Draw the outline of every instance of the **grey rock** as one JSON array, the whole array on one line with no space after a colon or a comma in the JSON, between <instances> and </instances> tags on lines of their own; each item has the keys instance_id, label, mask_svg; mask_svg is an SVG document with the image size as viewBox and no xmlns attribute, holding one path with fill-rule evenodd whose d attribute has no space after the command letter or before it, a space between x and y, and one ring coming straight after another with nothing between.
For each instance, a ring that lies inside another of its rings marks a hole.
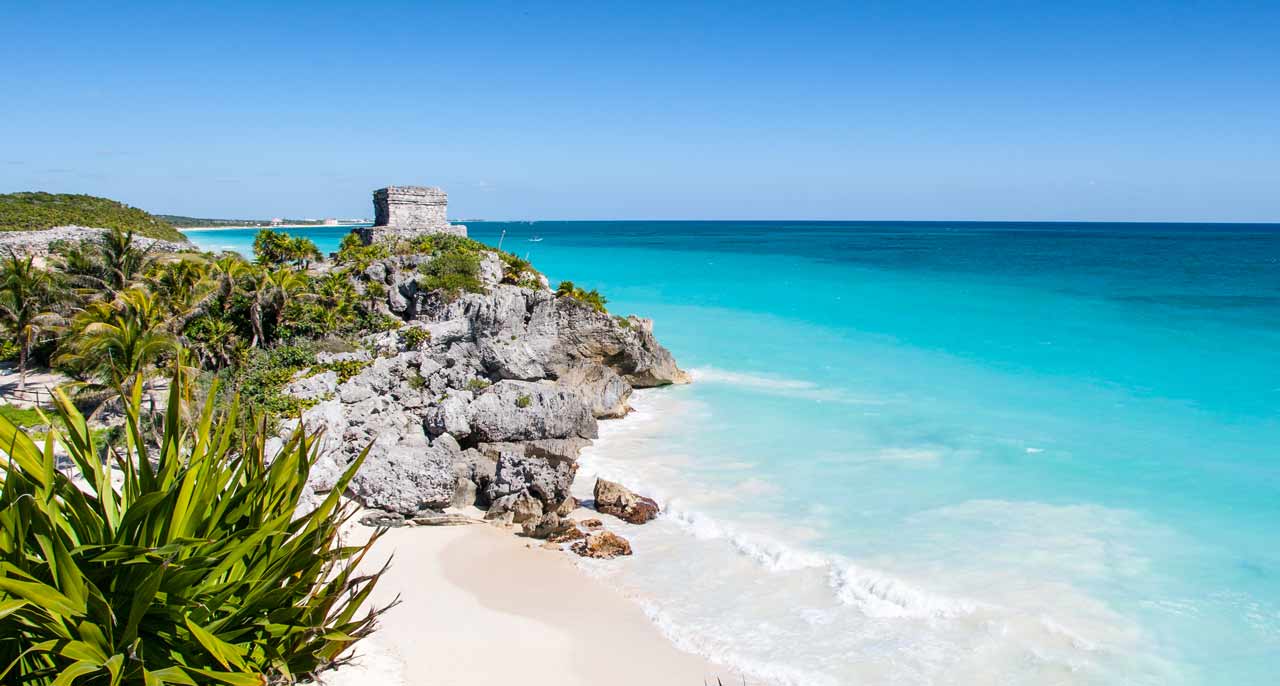
<instances>
[{"instance_id":1,"label":"grey rock","mask_svg":"<svg viewBox=\"0 0 1280 686\"><path fill-rule=\"evenodd\" d=\"M454 453L440 447L429 446L420 438L421 443L374 444L361 468L351 482L351 490L366 506L406 514L413 514L425 508L442 508L452 504L456 482L451 469Z\"/></svg>"},{"instance_id":2,"label":"grey rock","mask_svg":"<svg viewBox=\"0 0 1280 686\"><path fill-rule=\"evenodd\" d=\"M336 372L332 371L325 371L318 374L296 378L284 387L284 392L304 400L322 399L331 396L337 392L338 380Z\"/></svg>"},{"instance_id":3,"label":"grey rock","mask_svg":"<svg viewBox=\"0 0 1280 686\"><path fill-rule=\"evenodd\" d=\"M454 320L428 323L425 327L431 334L431 343L437 346L446 345L458 341L470 339L471 335L470 321L464 319L452 319Z\"/></svg>"},{"instance_id":4,"label":"grey rock","mask_svg":"<svg viewBox=\"0 0 1280 686\"><path fill-rule=\"evenodd\" d=\"M503 263L496 253L490 252L485 252L482 257L480 263L480 281L487 286L494 286L501 282L504 274Z\"/></svg>"},{"instance_id":5,"label":"grey rock","mask_svg":"<svg viewBox=\"0 0 1280 686\"><path fill-rule=\"evenodd\" d=\"M454 493L450 505L456 508L461 508L476 505L479 489L477 484L469 478L458 476L455 481Z\"/></svg>"},{"instance_id":6,"label":"grey rock","mask_svg":"<svg viewBox=\"0 0 1280 686\"><path fill-rule=\"evenodd\" d=\"M361 350L346 352L317 352L316 359L319 364L325 364L337 362L360 361L368 361L372 360L372 355L366 350Z\"/></svg>"},{"instance_id":7,"label":"grey rock","mask_svg":"<svg viewBox=\"0 0 1280 686\"><path fill-rule=\"evenodd\" d=\"M584 438L572 437L561 439L541 439L518 442L505 442L477 443L476 448L496 461L501 454L508 453L524 456L539 457L550 460L576 460L582 449L590 445L592 441Z\"/></svg>"},{"instance_id":8,"label":"grey rock","mask_svg":"<svg viewBox=\"0 0 1280 686\"><path fill-rule=\"evenodd\" d=\"M458 438L464 438L472 434L472 427L469 419L470 413L467 398L460 395L451 395L439 404L428 409L424 417L424 424L428 433L432 435L438 435L448 433Z\"/></svg>"},{"instance_id":9,"label":"grey rock","mask_svg":"<svg viewBox=\"0 0 1280 686\"><path fill-rule=\"evenodd\" d=\"M395 528L405 526L407 523L404 516L398 513L379 511L373 511L360 516L359 523L366 526L375 527L384 527Z\"/></svg>"},{"instance_id":10,"label":"grey rock","mask_svg":"<svg viewBox=\"0 0 1280 686\"><path fill-rule=\"evenodd\" d=\"M512 515L511 522L517 524L522 524L532 520L537 522L544 514L542 502L527 492L520 492L501 497L493 501L486 516L495 513L508 513Z\"/></svg>"},{"instance_id":11,"label":"grey rock","mask_svg":"<svg viewBox=\"0 0 1280 686\"><path fill-rule=\"evenodd\" d=\"M561 374L558 380L560 384L576 390L589 404L593 415L598 418L623 418L629 410L627 402L632 392L632 387L610 368L598 363L584 363L575 366Z\"/></svg>"},{"instance_id":12,"label":"grey rock","mask_svg":"<svg viewBox=\"0 0 1280 686\"><path fill-rule=\"evenodd\" d=\"M495 465L494 475L486 487L485 496L494 503L513 494L530 494L544 505L544 510L554 510L570 496L570 489L577 470L576 462L569 460L549 460L545 458L524 456L512 454L504 454L499 457Z\"/></svg>"},{"instance_id":13,"label":"grey rock","mask_svg":"<svg viewBox=\"0 0 1280 686\"><path fill-rule=\"evenodd\" d=\"M504 380L494 385L467 407L468 424L479 440L487 442L515 441L570 437L593 438L597 435L596 421L589 408L579 395L562 387L522 381Z\"/></svg>"},{"instance_id":14,"label":"grey rock","mask_svg":"<svg viewBox=\"0 0 1280 686\"><path fill-rule=\"evenodd\" d=\"M467 525L475 523L476 521L464 515L447 513L431 512L420 512L410 520L416 526L446 526Z\"/></svg>"}]
</instances>

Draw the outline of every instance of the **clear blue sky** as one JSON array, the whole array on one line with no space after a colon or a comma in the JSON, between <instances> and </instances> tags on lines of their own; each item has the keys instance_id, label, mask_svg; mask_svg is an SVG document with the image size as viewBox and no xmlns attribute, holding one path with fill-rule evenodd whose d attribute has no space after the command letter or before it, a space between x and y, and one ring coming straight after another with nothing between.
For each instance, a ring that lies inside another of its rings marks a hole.
<instances>
[{"instance_id":1,"label":"clear blue sky","mask_svg":"<svg viewBox=\"0 0 1280 686\"><path fill-rule=\"evenodd\" d=\"M449 190L453 216L492 218L796 218L905 219L1280 220L1280 3L1167 2L829 2L592 2L516 3L52 2L0 2L0 192L34 189L107 195L153 211L208 216L368 216L370 190L386 184L437 184Z\"/></svg>"}]
</instances>

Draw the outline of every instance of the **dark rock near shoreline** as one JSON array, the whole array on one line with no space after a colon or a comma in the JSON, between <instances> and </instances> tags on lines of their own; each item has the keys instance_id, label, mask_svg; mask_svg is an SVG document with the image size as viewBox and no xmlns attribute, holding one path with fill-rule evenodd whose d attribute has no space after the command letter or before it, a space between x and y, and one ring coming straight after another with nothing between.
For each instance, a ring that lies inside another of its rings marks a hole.
<instances>
[{"instance_id":1,"label":"dark rock near shoreline","mask_svg":"<svg viewBox=\"0 0 1280 686\"><path fill-rule=\"evenodd\" d=\"M600 531L589 535L571 546L571 550L579 556L600 559L612 559L618 556L627 556L632 554L632 549L629 541L619 535L606 531Z\"/></svg>"},{"instance_id":2,"label":"dark rock near shoreline","mask_svg":"<svg viewBox=\"0 0 1280 686\"><path fill-rule=\"evenodd\" d=\"M600 512L612 515L632 524L643 524L655 518L660 511L660 507L653 499L638 495L620 484L598 478L594 488L595 508Z\"/></svg>"}]
</instances>

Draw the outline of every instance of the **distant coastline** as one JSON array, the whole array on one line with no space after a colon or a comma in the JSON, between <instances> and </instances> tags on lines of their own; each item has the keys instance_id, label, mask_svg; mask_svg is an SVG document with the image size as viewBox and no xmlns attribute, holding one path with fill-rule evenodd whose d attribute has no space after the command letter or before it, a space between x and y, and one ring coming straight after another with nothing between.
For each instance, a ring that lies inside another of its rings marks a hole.
<instances>
[{"instance_id":1,"label":"distant coastline","mask_svg":"<svg viewBox=\"0 0 1280 686\"><path fill-rule=\"evenodd\" d=\"M238 226L225 225L190 227L178 227L179 231L185 233L191 231L226 231L256 229L298 229L331 228L335 229L368 226L372 224L368 222L362 223L338 224L285 224L273 226L246 225Z\"/></svg>"}]
</instances>

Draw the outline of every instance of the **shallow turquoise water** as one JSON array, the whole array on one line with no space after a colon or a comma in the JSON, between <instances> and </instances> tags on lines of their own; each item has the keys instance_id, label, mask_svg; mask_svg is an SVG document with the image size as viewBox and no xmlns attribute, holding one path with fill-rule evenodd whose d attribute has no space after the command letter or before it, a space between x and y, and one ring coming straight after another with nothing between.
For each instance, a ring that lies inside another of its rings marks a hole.
<instances>
[{"instance_id":1,"label":"shallow turquoise water","mask_svg":"<svg viewBox=\"0 0 1280 686\"><path fill-rule=\"evenodd\" d=\"M471 223L471 236L526 254L548 275L606 293L612 311L653 317L657 335L698 379L694 385L637 394L632 418L605 424L602 441L584 457L584 472L619 476L662 497L668 516L629 532L638 554L628 562L591 568L636 597L672 637L688 647L742 665L758 678L791 683L1262 684L1280 670L1280 282L1280 226L747 222ZM235 245L245 237L225 231L190 236L204 247ZM305 230L328 250L346 231L329 228Z\"/></svg>"}]
</instances>

